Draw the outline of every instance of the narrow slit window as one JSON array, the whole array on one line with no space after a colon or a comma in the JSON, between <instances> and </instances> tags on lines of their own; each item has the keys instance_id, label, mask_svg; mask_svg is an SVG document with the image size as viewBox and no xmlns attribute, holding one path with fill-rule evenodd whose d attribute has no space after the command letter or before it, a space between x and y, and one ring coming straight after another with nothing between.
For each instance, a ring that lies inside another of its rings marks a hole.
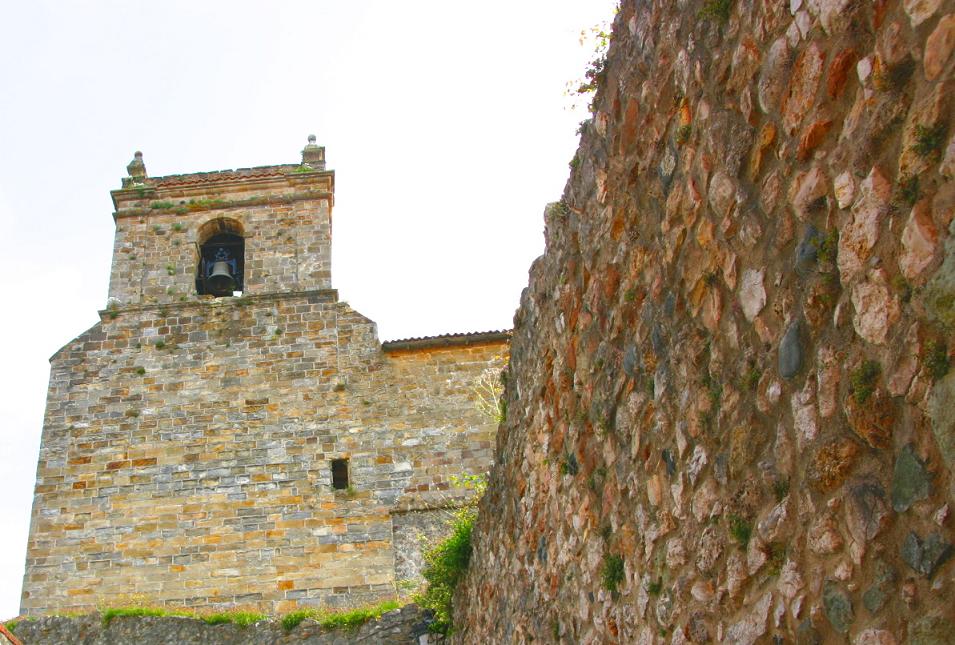
<instances>
[{"instance_id":1,"label":"narrow slit window","mask_svg":"<svg viewBox=\"0 0 955 645\"><path fill-rule=\"evenodd\" d=\"M346 490L349 486L348 459L336 459L331 461L332 479L332 485L334 489L341 490Z\"/></svg>"}]
</instances>

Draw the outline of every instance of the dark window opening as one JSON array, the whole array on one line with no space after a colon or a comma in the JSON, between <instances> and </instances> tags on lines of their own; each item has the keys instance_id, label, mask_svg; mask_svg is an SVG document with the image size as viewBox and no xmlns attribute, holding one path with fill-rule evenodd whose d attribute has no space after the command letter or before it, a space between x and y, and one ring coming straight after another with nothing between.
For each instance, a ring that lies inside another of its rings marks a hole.
<instances>
[{"instance_id":1,"label":"dark window opening","mask_svg":"<svg viewBox=\"0 0 955 645\"><path fill-rule=\"evenodd\" d=\"M341 490L346 490L349 486L348 459L336 459L331 461L332 477L332 485L334 489Z\"/></svg>"},{"instance_id":2,"label":"dark window opening","mask_svg":"<svg viewBox=\"0 0 955 645\"><path fill-rule=\"evenodd\" d=\"M244 291L244 240L242 236L232 233L219 233L209 238L200 248L200 256L196 280L196 289L198 294L209 294L217 296L232 296L234 292Z\"/></svg>"}]
</instances>

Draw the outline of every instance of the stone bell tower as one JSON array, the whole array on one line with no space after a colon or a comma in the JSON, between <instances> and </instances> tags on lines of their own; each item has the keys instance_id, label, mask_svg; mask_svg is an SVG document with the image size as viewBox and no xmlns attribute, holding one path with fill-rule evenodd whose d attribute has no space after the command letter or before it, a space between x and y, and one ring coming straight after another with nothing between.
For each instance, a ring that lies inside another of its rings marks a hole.
<instances>
[{"instance_id":1,"label":"stone bell tower","mask_svg":"<svg viewBox=\"0 0 955 645\"><path fill-rule=\"evenodd\" d=\"M212 295L283 293L331 289L331 217L334 198L334 171L325 170L325 148L317 145L313 134L302 153L302 163L154 178L148 177L140 151L135 155L121 189L112 191L116 228L109 294L110 307L185 302ZM208 284L209 273L215 266L215 252L228 257L229 270L235 273L235 288L227 294L213 294ZM216 240L228 240L230 244L216 244ZM204 249L210 243L216 248Z\"/></svg>"},{"instance_id":2,"label":"stone bell tower","mask_svg":"<svg viewBox=\"0 0 955 645\"><path fill-rule=\"evenodd\" d=\"M301 163L150 178L138 152L120 189L112 191L116 229L108 302L97 323L53 355L20 611L27 615L131 603L202 608L254 607L273 614L300 607L353 605L394 596L397 580L416 577L420 563L419 533L440 529L446 507L460 497L448 487L453 475L485 472L490 465L496 424L476 408L475 382L502 367L509 336L504 332L470 333L379 343L375 324L339 300L331 284L331 242L334 172L325 169L325 151L310 136Z\"/></svg>"}]
</instances>

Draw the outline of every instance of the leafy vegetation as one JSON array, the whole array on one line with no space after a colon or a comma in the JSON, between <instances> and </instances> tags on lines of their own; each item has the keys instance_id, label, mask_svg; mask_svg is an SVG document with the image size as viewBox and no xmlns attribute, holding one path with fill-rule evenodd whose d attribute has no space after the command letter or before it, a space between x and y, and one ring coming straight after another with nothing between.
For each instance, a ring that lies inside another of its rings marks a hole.
<instances>
[{"instance_id":1,"label":"leafy vegetation","mask_svg":"<svg viewBox=\"0 0 955 645\"><path fill-rule=\"evenodd\" d=\"M472 552L471 538L473 526L477 516L477 506L487 487L487 480L485 475L466 475L452 478L452 484L470 489L475 493L464 506L453 513L448 524L451 533L424 553L424 568L421 573L427 584L425 590L414 595L413 599L419 606L430 609L434 612L434 621L430 627L432 631L443 634L449 634L453 632L452 604L454 591L468 569Z\"/></svg>"},{"instance_id":2,"label":"leafy vegetation","mask_svg":"<svg viewBox=\"0 0 955 645\"><path fill-rule=\"evenodd\" d=\"M920 156L927 157L941 150L941 147L944 141L945 128L943 124L936 124L929 126L919 124L915 126L915 142L912 146L912 150Z\"/></svg>"},{"instance_id":3,"label":"leafy vegetation","mask_svg":"<svg viewBox=\"0 0 955 645\"><path fill-rule=\"evenodd\" d=\"M899 198L906 204L913 206L918 200L920 195L919 178L915 175L910 175L902 178L899 183Z\"/></svg>"},{"instance_id":4,"label":"leafy vegetation","mask_svg":"<svg viewBox=\"0 0 955 645\"><path fill-rule=\"evenodd\" d=\"M335 612L322 611L313 609L306 609L294 611L287 614L280 620L285 631L290 631L307 619L315 620L322 627L328 629L356 629L368 621L379 618L383 614L401 607L400 602L393 600L389 600L376 605Z\"/></svg>"},{"instance_id":5,"label":"leafy vegetation","mask_svg":"<svg viewBox=\"0 0 955 645\"><path fill-rule=\"evenodd\" d=\"M750 540L752 533L752 524L742 517L734 514L729 516L729 530L730 534L740 547L745 550Z\"/></svg>"},{"instance_id":6,"label":"leafy vegetation","mask_svg":"<svg viewBox=\"0 0 955 645\"><path fill-rule=\"evenodd\" d=\"M875 390L877 380L881 372L881 366L877 361L871 360L865 360L859 367L850 374L850 390L855 400L858 404L863 404L868 400Z\"/></svg>"},{"instance_id":7,"label":"leafy vegetation","mask_svg":"<svg viewBox=\"0 0 955 645\"><path fill-rule=\"evenodd\" d=\"M222 624L234 624L241 627L247 627L266 619L266 615L257 612L241 611L231 611L229 612L221 612L210 614L200 614L196 616L204 622L211 625Z\"/></svg>"},{"instance_id":8,"label":"leafy vegetation","mask_svg":"<svg viewBox=\"0 0 955 645\"><path fill-rule=\"evenodd\" d=\"M947 347L943 341L935 340L930 340L926 345L924 364L929 373L935 382L946 376L950 368L950 364Z\"/></svg>"},{"instance_id":9,"label":"leafy vegetation","mask_svg":"<svg viewBox=\"0 0 955 645\"><path fill-rule=\"evenodd\" d=\"M713 20L722 23L728 22L731 14L733 0L707 0L698 14L700 18L706 20Z\"/></svg>"},{"instance_id":10,"label":"leafy vegetation","mask_svg":"<svg viewBox=\"0 0 955 645\"><path fill-rule=\"evenodd\" d=\"M622 556L614 554L605 554L601 574L601 579L603 588L612 593L616 592L619 585L624 579L624 561Z\"/></svg>"}]
</instances>

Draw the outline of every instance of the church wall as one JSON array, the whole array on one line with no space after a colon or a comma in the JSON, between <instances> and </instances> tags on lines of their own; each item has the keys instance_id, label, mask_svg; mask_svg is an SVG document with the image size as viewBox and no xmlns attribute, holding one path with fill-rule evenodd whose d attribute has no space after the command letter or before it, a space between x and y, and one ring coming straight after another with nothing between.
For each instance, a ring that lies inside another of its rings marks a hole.
<instances>
[{"instance_id":1,"label":"church wall","mask_svg":"<svg viewBox=\"0 0 955 645\"><path fill-rule=\"evenodd\" d=\"M485 369L502 366L505 342L383 353L373 323L338 300L336 292L330 290L295 294L276 294L105 310L99 323L54 355L40 457L22 604L24 614L79 610L131 602L199 607L252 606L275 613L301 606L353 604L395 594L392 510L426 509L458 498L449 478L464 472L484 472L490 465L496 424L476 407L475 384ZM330 460L349 458L351 490L332 490Z\"/></svg>"}]
</instances>

